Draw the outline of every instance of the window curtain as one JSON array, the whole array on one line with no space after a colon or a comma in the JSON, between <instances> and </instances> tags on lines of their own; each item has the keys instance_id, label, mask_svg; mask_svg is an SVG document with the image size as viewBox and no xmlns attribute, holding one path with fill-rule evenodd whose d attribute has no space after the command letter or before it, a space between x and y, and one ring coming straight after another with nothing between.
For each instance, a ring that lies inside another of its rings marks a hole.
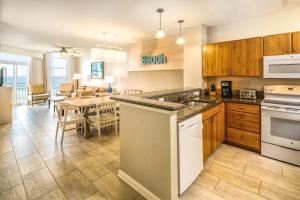
<instances>
[{"instance_id":1,"label":"window curtain","mask_svg":"<svg viewBox=\"0 0 300 200\"><path fill-rule=\"evenodd\" d=\"M45 80L44 83L46 87L48 92L51 91L51 82L52 78L51 80L52 72L52 54L48 53L49 54L44 54L44 76Z\"/></svg>"},{"instance_id":2,"label":"window curtain","mask_svg":"<svg viewBox=\"0 0 300 200\"><path fill-rule=\"evenodd\" d=\"M71 56L68 56L66 59L67 63L66 61L67 69L67 79L69 83L73 83L73 75L76 71L75 57Z\"/></svg>"},{"instance_id":3,"label":"window curtain","mask_svg":"<svg viewBox=\"0 0 300 200\"><path fill-rule=\"evenodd\" d=\"M40 84L44 84L44 76L43 63L43 59L37 58L31 58L29 59L28 76L28 83L33 85Z\"/></svg>"}]
</instances>

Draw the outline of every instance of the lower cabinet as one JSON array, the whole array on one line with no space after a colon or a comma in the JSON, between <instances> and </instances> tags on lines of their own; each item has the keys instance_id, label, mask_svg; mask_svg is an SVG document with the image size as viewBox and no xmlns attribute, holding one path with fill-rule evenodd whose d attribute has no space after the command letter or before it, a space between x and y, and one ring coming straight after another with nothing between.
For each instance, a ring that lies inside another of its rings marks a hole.
<instances>
[{"instance_id":1,"label":"lower cabinet","mask_svg":"<svg viewBox=\"0 0 300 200\"><path fill-rule=\"evenodd\" d=\"M211 154L216 149L221 145L224 140L224 105L223 103L221 104L216 106L203 113L203 157L205 161Z\"/></svg>"},{"instance_id":2,"label":"lower cabinet","mask_svg":"<svg viewBox=\"0 0 300 200\"><path fill-rule=\"evenodd\" d=\"M227 115L226 132L227 136L226 140L228 143L259 152L260 152L260 129L261 125L260 118L260 105L252 105L237 103L227 103Z\"/></svg>"}]
</instances>

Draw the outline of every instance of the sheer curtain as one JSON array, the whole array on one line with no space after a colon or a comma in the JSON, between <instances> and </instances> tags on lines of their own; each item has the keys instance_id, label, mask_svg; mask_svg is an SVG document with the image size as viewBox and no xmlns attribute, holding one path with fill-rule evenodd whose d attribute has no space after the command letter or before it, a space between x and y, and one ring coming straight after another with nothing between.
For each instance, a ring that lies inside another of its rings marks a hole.
<instances>
[{"instance_id":1,"label":"sheer curtain","mask_svg":"<svg viewBox=\"0 0 300 200\"><path fill-rule=\"evenodd\" d=\"M44 76L43 63L43 59L37 58L31 58L29 59L28 76L28 83L31 84L44 84Z\"/></svg>"}]
</instances>

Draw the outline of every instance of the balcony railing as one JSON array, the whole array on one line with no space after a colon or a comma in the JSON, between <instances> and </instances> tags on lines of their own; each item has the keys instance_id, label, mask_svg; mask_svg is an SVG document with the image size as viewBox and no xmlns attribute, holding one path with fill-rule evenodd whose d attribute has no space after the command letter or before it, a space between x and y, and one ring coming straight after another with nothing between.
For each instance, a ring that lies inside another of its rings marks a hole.
<instances>
[{"instance_id":1,"label":"balcony railing","mask_svg":"<svg viewBox=\"0 0 300 200\"><path fill-rule=\"evenodd\" d=\"M22 105L27 103L27 84L25 83L18 83L16 84L15 95L15 99L14 97L15 101L14 104L17 105Z\"/></svg>"}]
</instances>

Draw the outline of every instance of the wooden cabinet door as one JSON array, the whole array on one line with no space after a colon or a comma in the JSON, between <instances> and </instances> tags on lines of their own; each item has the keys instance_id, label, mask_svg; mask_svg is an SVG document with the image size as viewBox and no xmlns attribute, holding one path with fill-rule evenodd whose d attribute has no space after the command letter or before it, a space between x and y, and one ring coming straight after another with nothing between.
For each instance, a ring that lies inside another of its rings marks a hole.
<instances>
[{"instance_id":1,"label":"wooden cabinet door","mask_svg":"<svg viewBox=\"0 0 300 200\"><path fill-rule=\"evenodd\" d=\"M206 160L208 158L212 151L211 146L211 132L212 130L211 119L206 119L208 120L203 121L203 159Z\"/></svg>"},{"instance_id":2,"label":"wooden cabinet door","mask_svg":"<svg viewBox=\"0 0 300 200\"><path fill-rule=\"evenodd\" d=\"M246 69L241 72L240 76L262 76L263 74L263 42L262 37L258 37L254 38L250 38L246 40L247 56L247 63L245 68Z\"/></svg>"},{"instance_id":3,"label":"wooden cabinet door","mask_svg":"<svg viewBox=\"0 0 300 200\"><path fill-rule=\"evenodd\" d=\"M231 66L232 68L230 74L232 76L242 76L246 74L247 68L247 44L246 40L239 40L235 41L232 41L231 44Z\"/></svg>"},{"instance_id":4,"label":"wooden cabinet door","mask_svg":"<svg viewBox=\"0 0 300 200\"><path fill-rule=\"evenodd\" d=\"M230 42L221 42L223 43L210 44L203 46L203 76L206 77L226 76L228 72L229 74L230 68L230 59L231 61L230 54Z\"/></svg>"},{"instance_id":5,"label":"wooden cabinet door","mask_svg":"<svg viewBox=\"0 0 300 200\"><path fill-rule=\"evenodd\" d=\"M220 130L219 120L220 114L218 113L219 114L215 115L211 118L210 118L212 126L211 129L211 134L212 140L211 138L212 144L211 146L212 152L216 149L217 149L220 144L221 138L220 132L219 128Z\"/></svg>"},{"instance_id":6,"label":"wooden cabinet door","mask_svg":"<svg viewBox=\"0 0 300 200\"><path fill-rule=\"evenodd\" d=\"M231 42L231 66L232 64L231 76L262 76L262 63L263 51L262 40L261 36L256 38L252 38L234 41Z\"/></svg>"},{"instance_id":7,"label":"wooden cabinet door","mask_svg":"<svg viewBox=\"0 0 300 200\"><path fill-rule=\"evenodd\" d=\"M219 121L219 131L220 137L221 139L220 144L224 141L226 136L225 129L225 103L222 103L220 106Z\"/></svg>"},{"instance_id":8,"label":"wooden cabinet door","mask_svg":"<svg viewBox=\"0 0 300 200\"><path fill-rule=\"evenodd\" d=\"M202 50L203 58L203 76L207 77L208 76L213 76L213 69L215 68L216 64L216 45L214 44L207 44L209 45L204 45Z\"/></svg>"},{"instance_id":9,"label":"wooden cabinet door","mask_svg":"<svg viewBox=\"0 0 300 200\"><path fill-rule=\"evenodd\" d=\"M300 54L300 32L296 32L292 33L292 53L295 54Z\"/></svg>"},{"instance_id":10,"label":"wooden cabinet door","mask_svg":"<svg viewBox=\"0 0 300 200\"><path fill-rule=\"evenodd\" d=\"M217 43L215 49L216 47L216 66L214 67L213 74L215 76L226 76L230 74L231 68L231 43L229 42L223 42L221 43Z\"/></svg>"},{"instance_id":11,"label":"wooden cabinet door","mask_svg":"<svg viewBox=\"0 0 300 200\"><path fill-rule=\"evenodd\" d=\"M263 40L264 40L264 56L278 55L287 54L291 53L292 48L291 50L292 35L291 33L288 33L284 34L279 34L275 35L265 36Z\"/></svg>"}]
</instances>

